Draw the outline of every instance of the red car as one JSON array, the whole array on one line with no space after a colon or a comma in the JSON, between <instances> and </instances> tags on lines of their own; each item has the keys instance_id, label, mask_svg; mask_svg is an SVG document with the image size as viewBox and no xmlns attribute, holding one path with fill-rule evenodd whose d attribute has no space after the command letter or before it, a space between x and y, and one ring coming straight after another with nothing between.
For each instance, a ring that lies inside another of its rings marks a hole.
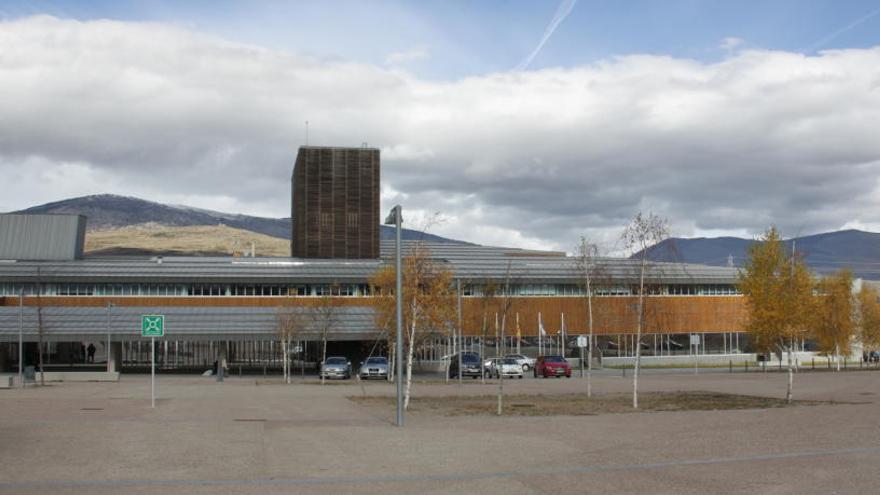
<instances>
[{"instance_id":1,"label":"red car","mask_svg":"<svg viewBox=\"0 0 880 495\"><path fill-rule=\"evenodd\" d=\"M535 378L542 376L545 378L553 376L558 377L564 376L570 379L571 375L571 367L563 356L555 355L549 356L539 356L535 362L534 373Z\"/></svg>"}]
</instances>

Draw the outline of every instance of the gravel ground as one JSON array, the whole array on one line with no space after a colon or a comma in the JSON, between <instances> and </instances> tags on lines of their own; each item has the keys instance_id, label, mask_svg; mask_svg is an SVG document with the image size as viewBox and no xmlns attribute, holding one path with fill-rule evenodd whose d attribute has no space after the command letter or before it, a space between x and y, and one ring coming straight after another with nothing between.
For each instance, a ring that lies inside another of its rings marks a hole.
<instances>
[{"instance_id":1,"label":"gravel ground","mask_svg":"<svg viewBox=\"0 0 880 495\"><path fill-rule=\"evenodd\" d=\"M119 383L62 383L40 388L0 390L0 493L142 494L335 493L563 493L877 493L880 485L879 372L817 373L799 373L795 379L795 399L842 402L846 404L711 411L672 411L641 414L605 414L582 416L452 416L412 413L403 428L392 426L393 409L358 405L351 396L392 396L395 387L385 382L283 385L278 378L231 378L222 384L203 377L159 376L157 409L149 408L149 376L125 375ZM785 396L785 373L660 373L642 375L640 386L646 392L706 391L776 398ZM522 396L541 394L560 397L585 391L584 379L528 379L505 382L505 392ZM414 397L435 398L491 395L498 388L495 383L444 384L442 380L420 380L413 388ZM592 389L599 395L627 393L631 386L630 378L608 373L595 375Z\"/></svg>"}]
</instances>

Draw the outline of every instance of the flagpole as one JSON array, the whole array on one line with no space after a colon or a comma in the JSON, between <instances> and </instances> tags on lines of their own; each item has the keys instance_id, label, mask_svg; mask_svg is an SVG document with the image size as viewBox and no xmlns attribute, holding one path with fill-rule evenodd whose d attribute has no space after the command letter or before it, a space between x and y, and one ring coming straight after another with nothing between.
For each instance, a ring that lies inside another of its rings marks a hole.
<instances>
[{"instance_id":1,"label":"flagpole","mask_svg":"<svg viewBox=\"0 0 880 495\"><path fill-rule=\"evenodd\" d=\"M517 311L516 316L517 340L517 354L521 354L521 333L519 321L519 315Z\"/></svg>"},{"instance_id":2,"label":"flagpole","mask_svg":"<svg viewBox=\"0 0 880 495\"><path fill-rule=\"evenodd\" d=\"M565 351L564 347L565 343L565 330L564 313L561 313L561 337L560 348L561 354L564 359L565 355Z\"/></svg>"},{"instance_id":3,"label":"flagpole","mask_svg":"<svg viewBox=\"0 0 880 495\"><path fill-rule=\"evenodd\" d=\"M539 347L539 355L544 355L543 346L543 340L544 330L541 316L541 312L538 313Z\"/></svg>"}]
</instances>

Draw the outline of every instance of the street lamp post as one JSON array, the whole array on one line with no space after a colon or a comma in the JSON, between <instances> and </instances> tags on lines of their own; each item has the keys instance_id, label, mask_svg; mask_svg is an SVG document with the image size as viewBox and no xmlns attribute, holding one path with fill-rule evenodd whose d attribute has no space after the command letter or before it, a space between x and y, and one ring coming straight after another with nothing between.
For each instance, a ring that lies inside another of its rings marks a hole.
<instances>
[{"instance_id":1,"label":"street lamp post","mask_svg":"<svg viewBox=\"0 0 880 495\"><path fill-rule=\"evenodd\" d=\"M403 364L402 357L403 353L402 330L402 283L401 260L401 239L402 209L400 205L396 205L385 220L385 225L394 225L396 232L396 257L395 261L396 265L396 287L395 291L396 307L396 345L395 356L397 399L397 426L403 426L403 371L402 373Z\"/></svg>"}]
</instances>

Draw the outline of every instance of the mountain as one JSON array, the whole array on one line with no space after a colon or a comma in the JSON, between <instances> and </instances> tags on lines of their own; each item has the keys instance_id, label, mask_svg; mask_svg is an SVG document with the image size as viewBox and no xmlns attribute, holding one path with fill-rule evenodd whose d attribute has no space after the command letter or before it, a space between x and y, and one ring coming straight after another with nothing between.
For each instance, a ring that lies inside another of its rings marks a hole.
<instances>
[{"instance_id":1,"label":"mountain","mask_svg":"<svg viewBox=\"0 0 880 495\"><path fill-rule=\"evenodd\" d=\"M786 248L790 251L793 243L797 252L801 253L810 267L819 274L826 274L844 268L852 269L856 277L874 280L880 279L880 233L867 232L856 230L844 230L801 237L785 241ZM734 266L743 266L748 256L748 247L756 241L733 237L720 237L716 238L670 238L648 249L649 258L656 261L666 261L696 263L719 266L727 266L729 256Z\"/></svg>"},{"instance_id":2,"label":"mountain","mask_svg":"<svg viewBox=\"0 0 880 495\"><path fill-rule=\"evenodd\" d=\"M279 257L289 256L290 245L288 240L222 225L178 226L169 226L152 223L135 225L87 232L85 243L85 250L87 255L114 256L124 255L207 256L241 256L254 250L258 256Z\"/></svg>"},{"instance_id":3,"label":"mountain","mask_svg":"<svg viewBox=\"0 0 880 495\"><path fill-rule=\"evenodd\" d=\"M271 218L225 213L184 206L168 205L136 198L109 194L101 194L68 199L32 207L13 213L57 213L80 214L88 217L87 227L90 231L97 230L107 230L136 225L151 223L174 227L193 226L210 226L225 225L236 229L247 230L270 236L289 240L291 236L291 218ZM462 244L467 243L409 229L402 229L401 236L404 240L421 240ZM393 239L395 235L393 227L381 225L380 232L381 239Z\"/></svg>"}]
</instances>

